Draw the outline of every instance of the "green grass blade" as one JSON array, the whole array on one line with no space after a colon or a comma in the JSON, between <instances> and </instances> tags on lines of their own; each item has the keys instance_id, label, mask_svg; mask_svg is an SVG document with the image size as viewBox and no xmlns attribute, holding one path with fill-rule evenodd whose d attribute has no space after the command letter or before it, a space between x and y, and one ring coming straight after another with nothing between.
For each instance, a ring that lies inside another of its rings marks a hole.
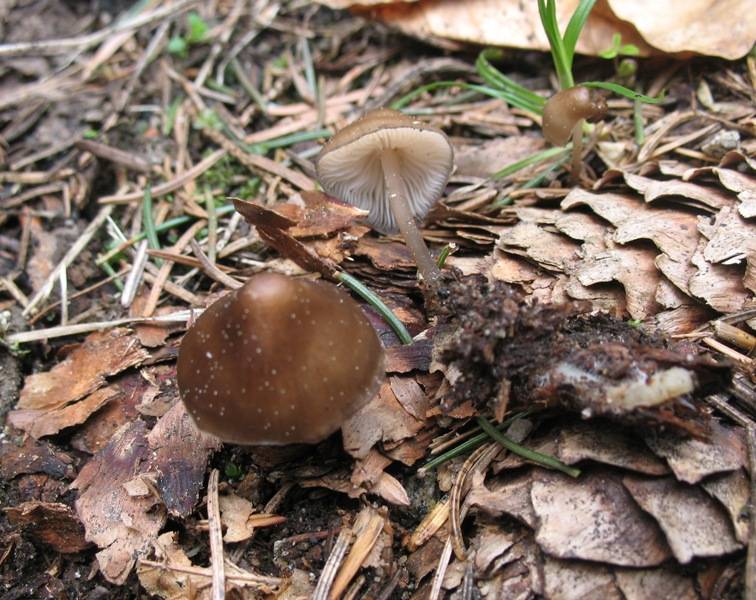
<instances>
[{"instance_id":1,"label":"green grass blade","mask_svg":"<svg viewBox=\"0 0 756 600\"><path fill-rule=\"evenodd\" d=\"M577 42L581 32L596 1L597 0L581 0L571 18L564 33L563 42L564 48L570 71L571 71Z\"/></svg>"},{"instance_id":2,"label":"green grass blade","mask_svg":"<svg viewBox=\"0 0 756 600\"><path fill-rule=\"evenodd\" d=\"M561 89L566 89L574 85L570 62L567 58L563 40L559 30L558 22L556 16L556 5L555 0L538 0L539 13L543 27L549 41L552 57L559 81Z\"/></svg>"},{"instance_id":3,"label":"green grass blade","mask_svg":"<svg viewBox=\"0 0 756 600\"><path fill-rule=\"evenodd\" d=\"M455 81L442 81L424 85L417 88L391 104L390 107L396 110L401 110L418 97L427 92L439 89L455 87L468 90L475 91L488 96L503 100L513 106L538 114L542 114L544 101L537 103L531 102L524 98L508 91L481 85Z\"/></svg>"},{"instance_id":4,"label":"green grass blade","mask_svg":"<svg viewBox=\"0 0 756 600\"><path fill-rule=\"evenodd\" d=\"M581 473L579 469L568 466L552 456L531 450L515 442L497 429L486 419L482 417L477 417L477 421L484 432L511 452L543 467L560 471L574 478L579 477Z\"/></svg>"},{"instance_id":5,"label":"green grass blade","mask_svg":"<svg viewBox=\"0 0 756 600\"><path fill-rule=\"evenodd\" d=\"M412 337L406 328L404 324L379 297L360 281L344 271L337 273L337 278L371 305L383 318L392 328L402 343L407 345L412 344Z\"/></svg>"},{"instance_id":6,"label":"green grass blade","mask_svg":"<svg viewBox=\"0 0 756 600\"><path fill-rule=\"evenodd\" d=\"M153 215L153 206L151 190L149 186L145 188L142 205L143 211L143 224L145 235L151 249L160 249L160 245L155 226Z\"/></svg>"},{"instance_id":7,"label":"green grass blade","mask_svg":"<svg viewBox=\"0 0 756 600\"><path fill-rule=\"evenodd\" d=\"M650 97L618 84L610 82L596 81L591 81L589 82L583 82L579 85L591 88L599 88L607 90L635 101L639 101L643 103L652 104L659 104L665 101L666 98L663 94L656 97Z\"/></svg>"},{"instance_id":8,"label":"green grass blade","mask_svg":"<svg viewBox=\"0 0 756 600\"><path fill-rule=\"evenodd\" d=\"M496 58L501 55L501 50L492 48L484 50L479 54L475 64L477 72L490 86L510 93L514 96L521 97L524 101L536 106L543 106L545 103L545 99L506 76L492 65L489 58Z\"/></svg>"},{"instance_id":9,"label":"green grass blade","mask_svg":"<svg viewBox=\"0 0 756 600\"><path fill-rule=\"evenodd\" d=\"M554 157L568 152L571 147L571 143L563 147L553 147L533 154L516 162L511 164L490 176L491 179L500 179L511 175L525 168L539 163Z\"/></svg>"}]
</instances>

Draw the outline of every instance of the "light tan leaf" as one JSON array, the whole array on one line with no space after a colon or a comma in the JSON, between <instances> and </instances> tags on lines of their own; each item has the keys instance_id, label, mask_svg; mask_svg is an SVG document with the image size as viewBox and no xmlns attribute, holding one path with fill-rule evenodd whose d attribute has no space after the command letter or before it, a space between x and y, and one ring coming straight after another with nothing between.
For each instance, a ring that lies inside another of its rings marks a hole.
<instances>
[{"instance_id":1,"label":"light tan leaf","mask_svg":"<svg viewBox=\"0 0 756 600\"><path fill-rule=\"evenodd\" d=\"M617 584L625 600L654 600L665 598L680 600L699 600L694 579L680 574L670 569L661 568L633 570L629 569L615 568L614 572Z\"/></svg>"},{"instance_id":2,"label":"light tan leaf","mask_svg":"<svg viewBox=\"0 0 756 600\"><path fill-rule=\"evenodd\" d=\"M543 550L553 556L566 559L571 558L604 562L615 565L640 567L659 565L670 557L670 551L658 526L638 508L620 482L606 473L593 473L575 480L558 473L538 470L534 478L531 495L534 510L538 520L536 540Z\"/></svg>"},{"instance_id":3,"label":"light tan leaf","mask_svg":"<svg viewBox=\"0 0 756 600\"><path fill-rule=\"evenodd\" d=\"M699 488L677 482L674 478L668 478L651 480L628 476L623 479L623 483L641 507L655 518L661 527L677 560L685 565L695 557L720 556L737 550L743 546L733 537L732 526L723 509Z\"/></svg>"},{"instance_id":4,"label":"light tan leaf","mask_svg":"<svg viewBox=\"0 0 756 600\"><path fill-rule=\"evenodd\" d=\"M528 257L543 268L550 271L563 272L569 271L578 261L578 245L564 236L546 231L534 223L526 223L522 222L501 232L497 245L501 250L513 254Z\"/></svg>"},{"instance_id":5,"label":"light tan leaf","mask_svg":"<svg viewBox=\"0 0 756 600\"><path fill-rule=\"evenodd\" d=\"M735 202L734 198L728 193L714 187L702 186L694 183L676 180L656 180L626 172L622 172L627 185L634 189L644 196L646 202L652 202L660 198L666 198L673 201L680 201L678 197L683 197L688 204L706 209L715 211L727 206L732 206Z\"/></svg>"},{"instance_id":6,"label":"light tan leaf","mask_svg":"<svg viewBox=\"0 0 756 600\"><path fill-rule=\"evenodd\" d=\"M721 503L727 511L733 524L735 535L739 542L744 544L748 542L749 524L748 507L750 495L750 482L743 470L739 470L707 478L702 484L704 489Z\"/></svg>"},{"instance_id":7,"label":"light tan leaf","mask_svg":"<svg viewBox=\"0 0 756 600\"><path fill-rule=\"evenodd\" d=\"M706 441L693 438L682 438L669 433L649 434L645 436L645 441L654 453L666 460L678 480L688 483L694 484L711 475L726 472L739 470L747 464L745 441L740 431L712 422L710 437Z\"/></svg>"},{"instance_id":8,"label":"light tan leaf","mask_svg":"<svg viewBox=\"0 0 756 600\"><path fill-rule=\"evenodd\" d=\"M495 0L474 0L437 2L422 0L418 2L398 2L375 4L365 8L368 14L421 39L439 41L443 38L483 45L506 46L530 49L548 50L548 41L541 25L536 3ZM594 55L611 46L612 35L617 32L621 33L623 42L639 45L642 54L647 54L650 49L630 25L618 20L602 6L598 6L592 13L577 46L578 51ZM565 0L557 4L557 15L562 31L577 5L577 0ZM361 0L355 0L349 6L354 10L360 8Z\"/></svg>"},{"instance_id":9,"label":"light tan leaf","mask_svg":"<svg viewBox=\"0 0 756 600\"><path fill-rule=\"evenodd\" d=\"M717 56L731 60L744 56L751 48L756 37L756 15L749 0L719 0L713 5L707 0L678 0L666 3L663 11L659 11L659 5L653 0L608 0L611 8L617 17L634 25L649 44L667 53L673 53L690 51L706 55Z\"/></svg>"},{"instance_id":10,"label":"light tan leaf","mask_svg":"<svg viewBox=\"0 0 756 600\"><path fill-rule=\"evenodd\" d=\"M658 312L658 305L655 298L660 279L660 275L655 265L656 252L650 248L629 246L598 252L588 257L576 267L575 276L582 285L589 286L599 283L607 283L615 280L621 283L625 290L628 312L635 319L643 319Z\"/></svg>"},{"instance_id":11,"label":"light tan leaf","mask_svg":"<svg viewBox=\"0 0 756 600\"><path fill-rule=\"evenodd\" d=\"M344 448L347 452L356 458L364 458L376 442L383 441L398 441L415 435L424 425L407 412L398 401L389 384L385 382L373 399L342 426L342 432Z\"/></svg>"},{"instance_id":12,"label":"light tan leaf","mask_svg":"<svg viewBox=\"0 0 756 600\"><path fill-rule=\"evenodd\" d=\"M543 565L544 573L544 582L546 597L562 600L624 600L622 593L618 590L613 575L607 566L576 561L562 560L553 557L545 556Z\"/></svg>"}]
</instances>

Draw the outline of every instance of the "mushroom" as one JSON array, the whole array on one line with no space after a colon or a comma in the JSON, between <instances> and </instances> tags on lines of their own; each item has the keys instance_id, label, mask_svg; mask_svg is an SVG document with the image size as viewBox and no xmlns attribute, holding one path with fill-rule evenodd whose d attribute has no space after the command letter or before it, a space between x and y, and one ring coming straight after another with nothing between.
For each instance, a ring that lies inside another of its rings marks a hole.
<instances>
[{"instance_id":1,"label":"mushroom","mask_svg":"<svg viewBox=\"0 0 756 600\"><path fill-rule=\"evenodd\" d=\"M607 113L607 105L605 99L600 93L582 86L576 86L559 91L545 103L542 120L542 130L545 138L554 145L565 145L572 135L573 143L571 158L571 172L574 179L579 181L582 169L582 135L583 119L599 120Z\"/></svg>"},{"instance_id":2,"label":"mushroom","mask_svg":"<svg viewBox=\"0 0 756 600\"><path fill-rule=\"evenodd\" d=\"M560 146L566 144L579 121L583 119L595 120L603 118L607 111L607 106L604 96L581 85L559 91L547 101L544 107L542 125L543 136L551 143Z\"/></svg>"},{"instance_id":3,"label":"mushroom","mask_svg":"<svg viewBox=\"0 0 756 600\"><path fill-rule=\"evenodd\" d=\"M373 397L383 377L384 352L378 337L357 303L333 285L268 273L255 275L244 286L225 296L205 310L185 335L180 346L177 370L178 388L183 402L198 428L227 442L250 445L276 445L319 442L338 430L344 422Z\"/></svg>"},{"instance_id":4,"label":"mushroom","mask_svg":"<svg viewBox=\"0 0 756 600\"><path fill-rule=\"evenodd\" d=\"M337 132L323 147L316 161L318 179L327 193L348 203L369 211L368 221L376 230L386 233L393 233L399 230L415 258L419 273L428 284L435 287L441 274L420 234L415 219L423 219L442 194L453 166L453 148L443 132L391 109L376 109Z\"/></svg>"}]
</instances>

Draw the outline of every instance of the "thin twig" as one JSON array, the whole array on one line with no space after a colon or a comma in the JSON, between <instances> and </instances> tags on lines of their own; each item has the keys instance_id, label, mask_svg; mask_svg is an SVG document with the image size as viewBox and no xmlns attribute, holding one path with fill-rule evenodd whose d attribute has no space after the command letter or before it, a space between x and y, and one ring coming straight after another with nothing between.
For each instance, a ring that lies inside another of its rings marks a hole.
<instances>
[{"instance_id":1,"label":"thin twig","mask_svg":"<svg viewBox=\"0 0 756 600\"><path fill-rule=\"evenodd\" d=\"M103 41L119 32L139 28L154 22L160 21L171 15L180 13L199 3L198 0L179 0L174 3L160 7L152 11L136 17L118 22L111 26L87 35L77 37L0 45L0 58L37 55L47 56L65 53L73 50L82 51Z\"/></svg>"},{"instance_id":2,"label":"thin twig","mask_svg":"<svg viewBox=\"0 0 756 600\"><path fill-rule=\"evenodd\" d=\"M219 473L218 469L213 469L210 474L208 485L207 506L211 559L212 577L212 600L225 600L225 583L224 554L218 495L218 487Z\"/></svg>"},{"instance_id":3,"label":"thin twig","mask_svg":"<svg viewBox=\"0 0 756 600\"><path fill-rule=\"evenodd\" d=\"M104 206L86 228L57 265L48 276L43 284L38 291L30 300L28 306L24 309L23 314L25 316L29 315L41 301L48 297L56 280L59 278L61 271L66 269L87 245L96 232L105 221L112 211L113 206Z\"/></svg>"},{"instance_id":4,"label":"thin twig","mask_svg":"<svg viewBox=\"0 0 756 600\"><path fill-rule=\"evenodd\" d=\"M226 274L213 264L203 252L196 240L192 239L190 243L193 252L195 256L200 262L204 273L214 280L231 289L239 289L243 284Z\"/></svg>"}]
</instances>

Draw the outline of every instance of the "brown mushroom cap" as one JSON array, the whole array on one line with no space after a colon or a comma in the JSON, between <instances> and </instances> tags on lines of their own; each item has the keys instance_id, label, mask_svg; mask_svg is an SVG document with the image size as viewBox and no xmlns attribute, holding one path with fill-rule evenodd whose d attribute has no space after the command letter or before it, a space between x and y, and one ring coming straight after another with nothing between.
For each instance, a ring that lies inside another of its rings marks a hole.
<instances>
[{"instance_id":1,"label":"brown mushroom cap","mask_svg":"<svg viewBox=\"0 0 756 600\"><path fill-rule=\"evenodd\" d=\"M177 370L178 388L189 413L199 428L227 442L252 445L272 445L319 442L340 428L343 422L373 397L383 377L383 350L375 332L358 305L343 291L330 284L291 278L277 274L258 274L240 288L211 305L188 331L181 342Z\"/></svg>"},{"instance_id":2,"label":"brown mushroom cap","mask_svg":"<svg viewBox=\"0 0 756 600\"><path fill-rule=\"evenodd\" d=\"M607 113L607 105L604 97L594 90L581 86L577 86L559 91L551 97L544 106L542 121L542 130L545 138L551 143L558 146L565 145L569 139L575 126L580 119L601 119Z\"/></svg>"},{"instance_id":3,"label":"brown mushroom cap","mask_svg":"<svg viewBox=\"0 0 756 600\"><path fill-rule=\"evenodd\" d=\"M382 150L391 149L397 153L412 215L421 221L442 194L453 166L453 149L446 135L441 131L394 110L388 109L377 109L367 113L361 118L340 130L325 144L316 161L318 179L327 193L343 201L369 211L368 221L374 229L387 233L397 232L397 222L388 204L385 181L380 156Z\"/></svg>"}]
</instances>

